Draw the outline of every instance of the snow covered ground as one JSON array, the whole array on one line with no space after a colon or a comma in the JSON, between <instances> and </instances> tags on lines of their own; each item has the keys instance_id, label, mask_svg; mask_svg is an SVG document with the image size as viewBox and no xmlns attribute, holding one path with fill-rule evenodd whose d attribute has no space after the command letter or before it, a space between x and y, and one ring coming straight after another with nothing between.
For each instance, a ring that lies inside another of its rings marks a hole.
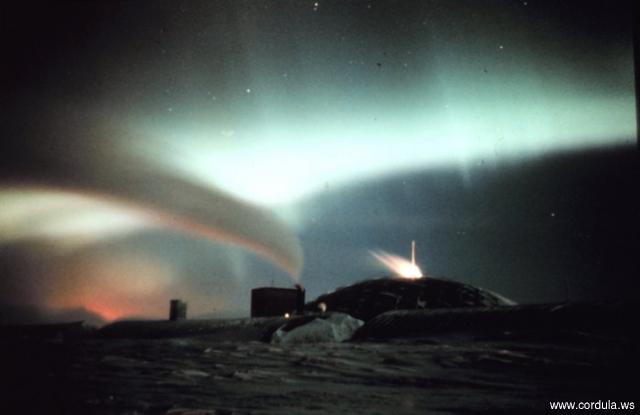
<instances>
[{"instance_id":1,"label":"snow covered ground","mask_svg":"<svg viewBox=\"0 0 640 415\"><path fill-rule=\"evenodd\" d=\"M399 339L382 342L315 343L290 345L251 341L216 341L206 337L151 339L87 339L70 342L33 341L2 341L2 390L7 393L2 403L21 413L120 414L169 414L173 415L234 414L386 414L546 413L551 400L592 400L605 399L635 400L636 382L628 382L637 372L637 343L627 339L576 332L507 334L481 339L461 334L429 338Z\"/></svg>"}]
</instances>

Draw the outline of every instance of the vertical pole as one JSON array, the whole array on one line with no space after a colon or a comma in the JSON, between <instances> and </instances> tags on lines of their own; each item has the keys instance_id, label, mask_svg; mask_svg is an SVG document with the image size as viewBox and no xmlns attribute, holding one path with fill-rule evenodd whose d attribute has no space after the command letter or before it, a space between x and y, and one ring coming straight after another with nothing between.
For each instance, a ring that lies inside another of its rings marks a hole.
<instances>
[{"instance_id":1,"label":"vertical pole","mask_svg":"<svg viewBox=\"0 0 640 415\"><path fill-rule=\"evenodd\" d=\"M415 249L416 245L415 240L412 240L411 251L411 261L414 266L415 264Z\"/></svg>"},{"instance_id":2,"label":"vertical pole","mask_svg":"<svg viewBox=\"0 0 640 415\"><path fill-rule=\"evenodd\" d=\"M639 45L640 39L639 16L640 6L635 2L630 6L633 20L632 25L632 31L634 66L634 72L636 107L636 142L637 146L640 146L640 86L640 43Z\"/></svg>"}]
</instances>

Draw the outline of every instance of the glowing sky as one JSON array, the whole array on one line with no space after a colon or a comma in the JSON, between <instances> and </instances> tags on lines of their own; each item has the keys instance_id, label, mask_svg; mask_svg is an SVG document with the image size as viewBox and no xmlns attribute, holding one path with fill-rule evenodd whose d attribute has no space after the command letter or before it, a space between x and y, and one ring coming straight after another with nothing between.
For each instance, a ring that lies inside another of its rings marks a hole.
<instances>
[{"instance_id":1,"label":"glowing sky","mask_svg":"<svg viewBox=\"0 0 640 415\"><path fill-rule=\"evenodd\" d=\"M46 6L36 11L11 8L12 17L3 29L3 39L13 39L4 60L9 62L0 174L0 254L10 277L0 304L39 302L52 307L83 306L110 319L130 314L163 315L167 299L183 292L201 312L210 311L207 298L224 299L216 291L234 293L233 310L244 309L248 288L274 280L283 285L291 281L243 251L201 239L203 235L252 250L292 271L302 264L296 237L300 237L308 264L302 271L302 281L319 292L362 275L328 277L317 264L343 261L340 221L326 222L319 243L317 222L332 206L336 194L397 176L418 177L447 170L459 175L472 192L477 166L496 169L553 155L611 147L632 148L636 139L630 14L626 3L527 1L318 1L226 1L204 2L106 2ZM362 238L349 246L354 264L365 264L369 250L405 251L406 239L385 245L365 230L381 218L346 210ZM410 217L420 224L439 220L441 212L424 209L419 192L407 195L411 209L397 208L391 195L385 215L393 225L377 229L393 235L396 216ZM175 230L193 234L193 240L176 236ZM366 200L355 200L351 206L367 205ZM127 251L135 239L140 249Z\"/></svg>"},{"instance_id":2,"label":"glowing sky","mask_svg":"<svg viewBox=\"0 0 640 415\"><path fill-rule=\"evenodd\" d=\"M284 5L257 2L226 13L217 8L190 8L175 20L190 22L188 29L176 23L166 28L147 28L143 35L161 40L170 35L172 42L159 50L137 59L156 62L146 75L170 82L152 97L159 98L154 115L137 124L141 134L154 136L158 153L150 153L146 144L140 151L208 183L215 183L230 192L261 204L289 203L332 184L398 171L454 164L462 166L479 161L531 156L554 151L633 142L635 120L631 45L628 38L608 32L607 22L600 23L601 36L610 38L607 44L594 33L576 33L576 27L562 27L559 16L544 15L549 8L514 1L476 7L469 1L446 7L440 2L414 2L410 11L392 3L340 2L322 3L316 12L302 2ZM190 69L174 72L179 61ZM223 60L214 50L229 58Z\"/></svg>"}]
</instances>

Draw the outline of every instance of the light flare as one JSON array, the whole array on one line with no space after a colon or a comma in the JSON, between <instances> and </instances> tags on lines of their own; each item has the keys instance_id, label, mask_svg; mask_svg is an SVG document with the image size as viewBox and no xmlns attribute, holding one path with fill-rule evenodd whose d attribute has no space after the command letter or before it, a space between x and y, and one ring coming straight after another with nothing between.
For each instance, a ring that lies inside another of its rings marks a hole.
<instances>
[{"instance_id":1,"label":"light flare","mask_svg":"<svg viewBox=\"0 0 640 415\"><path fill-rule=\"evenodd\" d=\"M385 252L386 251L371 251L371 255L379 262L389 269L396 276L407 279L416 279L423 278L424 276L418 265L403 257Z\"/></svg>"}]
</instances>

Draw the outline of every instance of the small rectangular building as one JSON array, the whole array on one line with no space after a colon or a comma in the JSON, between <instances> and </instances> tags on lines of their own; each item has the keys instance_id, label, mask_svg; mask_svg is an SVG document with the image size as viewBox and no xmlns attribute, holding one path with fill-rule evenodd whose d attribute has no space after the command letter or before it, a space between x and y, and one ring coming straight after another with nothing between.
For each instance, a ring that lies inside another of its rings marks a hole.
<instances>
[{"instance_id":1,"label":"small rectangular building","mask_svg":"<svg viewBox=\"0 0 640 415\"><path fill-rule=\"evenodd\" d=\"M252 290L251 301L251 317L282 316L286 314L290 315L303 313L305 300L305 291L302 287L298 286L295 288L282 288L268 287L256 288Z\"/></svg>"},{"instance_id":2,"label":"small rectangular building","mask_svg":"<svg viewBox=\"0 0 640 415\"><path fill-rule=\"evenodd\" d=\"M170 315L169 320L172 321L182 320L187 318L187 303L181 300L177 299L172 299L170 302Z\"/></svg>"}]
</instances>

